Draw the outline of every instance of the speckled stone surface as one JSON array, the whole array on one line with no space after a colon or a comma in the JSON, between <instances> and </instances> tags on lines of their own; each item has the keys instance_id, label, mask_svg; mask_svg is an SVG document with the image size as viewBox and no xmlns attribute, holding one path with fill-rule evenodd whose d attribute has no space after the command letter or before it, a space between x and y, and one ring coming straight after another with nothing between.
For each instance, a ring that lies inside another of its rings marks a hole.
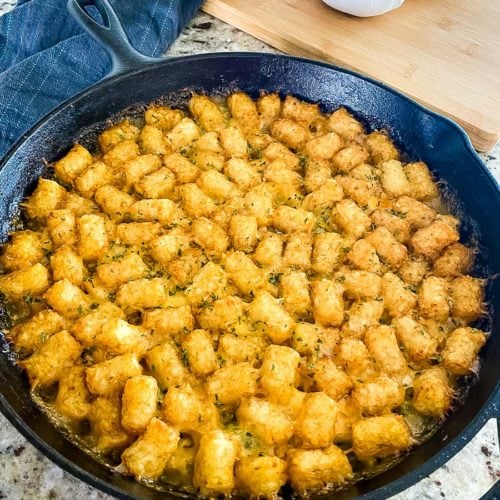
<instances>
[{"instance_id":1,"label":"speckled stone surface","mask_svg":"<svg viewBox=\"0 0 500 500\"><path fill-rule=\"evenodd\" d=\"M102 500L112 498L85 484L59 468L29 444L10 424L4 417L0 414L0 498L17 499L35 499L33 498ZM450 498L457 500L476 500L488 491L500 478L500 457L497 425L495 420L490 420L470 443L459 453L445 465L417 484L392 498L399 500L412 500ZM253 51L276 52L273 48L240 31L201 12L184 31L166 55L184 55L196 53L228 51ZM500 143L488 154L482 157L500 183ZM0 1L0 15L3 7L14 4L14 0Z\"/></svg>"}]
</instances>

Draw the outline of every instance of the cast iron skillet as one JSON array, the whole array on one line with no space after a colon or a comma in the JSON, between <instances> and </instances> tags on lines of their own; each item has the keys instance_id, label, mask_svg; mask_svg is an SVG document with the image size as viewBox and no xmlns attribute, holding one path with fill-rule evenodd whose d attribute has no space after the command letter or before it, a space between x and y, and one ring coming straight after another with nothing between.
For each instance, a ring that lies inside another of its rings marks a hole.
<instances>
[{"instance_id":1,"label":"cast iron skillet","mask_svg":"<svg viewBox=\"0 0 500 500\"><path fill-rule=\"evenodd\" d=\"M256 98L261 90L294 95L307 101L320 102L324 111L331 111L340 105L346 106L370 128L386 127L408 159L425 161L437 177L445 181L450 202L466 216L460 232L465 240L476 239L480 247L475 270L477 276L491 276L500 272L500 194L498 186L474 151L464 131L453 122L423 107L401 94L377 82L349 71L325 64L292 57L253 53L213 54L154 61L138 53L131 47L116 15L106 0L70 0L68 6L70 11L93 36L100 40L114 62L112 75L58 107L38 123L17 142L0 164L0 241L6 241L12 218L17 215L19 202L32 191L38 178L45 170L42 159L53 160L66 152L84 128L103 121L127 108L155 100L165 95L175 94L177 103L186 101L191 90L212 94L241 89ZM477 326L492 330L492 335L481 354L482 366L479 379L474 384L465 403L454 412L439 431L394 468L374 478L353 486L343 493L329 497L378 499L386 498L410 486L442 465L468 442L487 420L500 414L499 358L500 354L500 287L499 280L490 280L486 294L490 302L490 317ZM120 475L95 461L68 441L32 402L27 383L13 362L7 342L0 337L0 409L17 429L34 445L61 467L90 484L117 497L152 499L179 496L179 492L159 493ZM82 5L96 5L107 27L101 26L88 17Z\"/></svg>"}]
</instances>

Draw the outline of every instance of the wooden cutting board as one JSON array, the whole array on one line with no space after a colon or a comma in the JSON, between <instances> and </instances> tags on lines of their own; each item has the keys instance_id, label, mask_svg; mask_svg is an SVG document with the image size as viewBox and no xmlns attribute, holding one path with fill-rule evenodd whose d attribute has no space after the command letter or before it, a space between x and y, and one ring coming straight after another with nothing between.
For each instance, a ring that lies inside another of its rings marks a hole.
<instances>
[{"instance_id":1,"label":"wooden cutting board","mask_svg":"<svg viewBox=\"0 0 500 500\"><path fill-rule=\"evenodd\" d=\"M401 8L382 16L370 18L354 18L331 9L320 0L206 0L203 6L205 11L287 53L323 60L354 70L384 82L435 110L447 115L459 123L467 130L476 149L486 152L496 143L500 135L500 0L407 0Z\"/></svg>"}]
</instances>

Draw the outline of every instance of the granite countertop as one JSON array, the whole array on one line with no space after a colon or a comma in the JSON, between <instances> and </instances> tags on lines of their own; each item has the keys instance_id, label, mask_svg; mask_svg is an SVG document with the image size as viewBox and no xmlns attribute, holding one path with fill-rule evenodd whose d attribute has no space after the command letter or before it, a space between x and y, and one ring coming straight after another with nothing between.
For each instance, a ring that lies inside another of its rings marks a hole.
<instances>
[{"instance_id":1,"label":"granite countertop","mask_svg":"<svg viewBox=\"0 0 500 500\"><path fill-rule=\"evenodd\" d=\"M112 498L78 480L55 465L32 446L18 433L0 413L0 498L17 499L30 499L34 498L103 500ZM407 490L392 498L400 500L451 498L455 500L477 500L488 491L500 477L500 459L497 423L493 418L483 428L473 440L459 453L442 467ZM206 14L200 13L183 32L166 55L184 55L196 53L230 51L251 51L278 52L270 46ZM488 166L500 183L500 142L490 153L482 156ZM0 0L0 15L3 8L14 3L14 0Z\"/></svg>"}]
</instances>

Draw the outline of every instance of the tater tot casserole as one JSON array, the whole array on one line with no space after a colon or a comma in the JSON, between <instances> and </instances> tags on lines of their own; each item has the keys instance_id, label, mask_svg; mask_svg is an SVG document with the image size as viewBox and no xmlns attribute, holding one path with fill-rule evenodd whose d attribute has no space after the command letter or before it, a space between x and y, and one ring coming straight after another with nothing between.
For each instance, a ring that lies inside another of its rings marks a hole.
<instances>
[{"instance_id":1,"label":"tater tot casserole","mask_svg":"<svg viewBox=\"0 0 500 500\"><path fill-rule=\"evenodd\" d=\"M12 233L1 254L0 290L13 325L6 333L27 376L35 400L79 446L121 472L157 488L168 484L202 496L235 495L276 499L286 484L298 495L335 490L386 469L434 432L456 404L457 389L464 377L478 372L478 354L488 335L472 326L484 313L483 280L469 275L475 250L460 242L459 219L445 209L437 184L425 162L405 162L385 130L368 132L345 107L324 115L317 105L264 93L256 101L238 91L221 100L194 94L185 110L154 104L141 116L122 120L107 128L89 150L78 143L58 161L23 204L24 228Z\"/></svg>"}]
</instances>

